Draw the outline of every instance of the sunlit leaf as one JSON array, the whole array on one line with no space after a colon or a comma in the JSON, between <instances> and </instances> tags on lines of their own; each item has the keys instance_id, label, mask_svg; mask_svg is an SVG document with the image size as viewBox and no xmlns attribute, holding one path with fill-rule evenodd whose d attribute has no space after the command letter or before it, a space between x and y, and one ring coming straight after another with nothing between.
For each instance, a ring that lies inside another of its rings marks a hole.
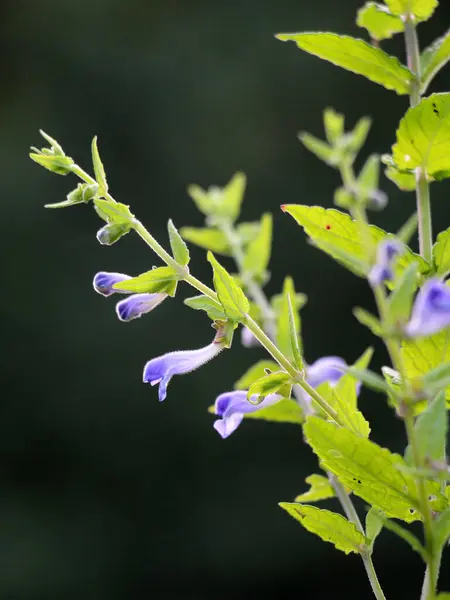
<instances>
[{"instance_id":1,"label":"sunlit leaf","mask_svg":"<svg viewBox=\"0 0 450 600\"><path fill-rule=\"evenodd\" d=\"M400 17L393 15L385 5L374 2L366 2L366 4L358 10L357 17L357 25L366 29L373 40L381 40L390 38L395 34L404 31L404 24Z\"/></svg>"},{"instance_id":2,"label":"sunlit leaf","mask_svg":"<svg viewBox=\"0 0 450 600\"><path fill-rule=\"evenodd\" d=\"M450 60L450 30L444 35L436 40L422 52L421 59L422 84L421 89L421 94L424 94L434 77Z\"/></svg>"},{"instance_id":3,"label":"sunlit leaf","mask_svg":"<svg viewBox=\"0 0 450 600\"><path fill-rule=\"evenodd\" d=\"M305 478L306 483L310 485L310 489L307 491L297 496L294 501L297 502L314 502L330 498L335 496L335 493L327 477L317 474L313 474Z\"/></svg>"},{"instance_id":4,"label":"sunlit leaf","mask_svg":"<svg viewBox=\"0 0 450 600\"><path fill-rule=\"evenodd\" d=\"M217 261L212 253L208 251L208 260L212 266L213 270L213 274L214 286L220 302L227 317L234 321L239 321L249 310L249 303L244 293L224 267Z\"/></svg>"}]
</instances>

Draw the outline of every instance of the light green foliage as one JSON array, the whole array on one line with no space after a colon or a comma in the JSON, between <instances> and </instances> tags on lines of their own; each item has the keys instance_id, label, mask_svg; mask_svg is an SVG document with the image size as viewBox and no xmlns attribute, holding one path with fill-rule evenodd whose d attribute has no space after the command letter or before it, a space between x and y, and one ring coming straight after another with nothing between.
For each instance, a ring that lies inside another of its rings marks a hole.
<instances>
[{"instance_id":1,"label":"light green foliage","mask_svg":"<svg viewBox=\"0 0 450 600\"><path fill-rule=\"evenodd\" d=\"M383 527L383 523L379 516L379 511L373 507L371 507L366 516L365 524L366 540L370 550L372 550L375 542Z\"/></svg>"},{"instance_id":2,"label":"light green foliage","mask_svg":"<svg viewBox=\"0 0 450 600\"><path fill-rule=\"evenodd\" d=\"M448 426L447 425L447 419L445 397L445 393L439 393L429 405L424 412L419 415L414 426L416 437L416 443L422 464L426 459L437 460L444 460L445 456ZM413 464L412 449L408 447L405 454L405 459L409 464Z\"/></svg>"},{"instance_id":3,"label":"light green foliage","mask_svg":"<svg viewBox=\"0 0 450 600\"><path fill-rule=\"evenodd\" d=\"M400 94L408 94L413 80L413 75L409 69L400 63L396 57L392 56L362 40L326 32L312 33L279 34L275 36L282 41L294 41L298 47L312 54L329 61L336 65L353 72L364 76L368 79Z\"/></svg>"},{"instance_id":4,"label":"light green foliage","mask_svg":"<svg viewBox=\"0 0 450 600\"><path fill-rule=\"evenodd\" d=\"M385 0L386 3L391 13L396 15L406 17L411 14L415 19L417 21L423 21L429 19L438 5L438 0Z\"/></svg>"},{"instance_id":5,"label":"light green foliage","mask_svg":"<svg viewBox=\"0 0 450 600\"><path fill-rule=\"evenodd\" d=\"M401 19L397 16L392 14L385 5L374 2L366 2L366 4L358 10L357 17L357 25L366 29L373 40L381 40L390 38L395 34L404 31L404 25Z\"/></svg>"},{"instance_id":6,"label":"light green foliage","mask_svg":"<svg viewBox=\"0 0 450 600\"><path fill-rule=\"evenodd\" d=\"M431 371L430 371L424 375L422 381L423 389L429 398L433 398L438 393L445 390L450 384L450 362L445 362Z\"/></svg>"},{"instance_id":7,"label":"light green foliage","mask_svg":"<svg viewBox=\"0 0 450 600\"><path fill-rule=\"evenodd\" d=\"M369 267L364 263L367 251L360 237L360 230L358 224L348 215L334 209L328 209L318 206L291 205L282 205L283 210L289 214L304 228L305 232L313 241L315 245L326 252L357 275L364 277ZM396 275L400 272L414 260L418 261L420 272L426 271L428 267L425 261L419 256L414 253L407 247L404 252L398 259L396 265ZM375 226L371 225L368 229L373 246L372 252L378 243L386 238L389 234ZM353 258L352 262L348 257Z\"/></svg>"},{"instance_id":8,"label":"light green foliage","mask_svg":"<svg viewBox=\"0 0 450 600\"><path fill-rule=\"evenodd\" d=\"M61 146L57 142L57 141L40 129L40 133L45 140L50 144L50 148L43 148L40 150L34 147L30 147L32 151L29 155L32 160L52 172L62 175L66 175L72 172L72 168L74 164L73 159L70 157L66 156Z\"/></svg>"},{"instance_id":9,"label":"light green foliage","mask_svg":"<svg viewBox=\"0 0 450 600\"><path fill-rule=\"evenodd\" d=\"M244 419L263 420L268 422L283 423L288 423L300 425L304 423L304 417L300 406L295 400L287 398L283 398L271 406L269 406L260 408L254 412L244 414Z\"/></svg>"},{"instance_id":10,"label":"light green foliage","mask_svg":"<svg viewBox=\"0 0 450 600\"><path fill-rule=\"evenodd\" d=\"M265 359L258 362L248 369L239 379L234 385L234 389L241 390L245 390L249 388L254 382L263 377L270 372L275 372L279 370L279 366L274 360Z\"/></svg>"},{"instance_id":11,"label":"light green foliage","mask_svg":"<svg viewBox=\"0 0 450 600\"><path fill-rule=\"evenodd\" d=\"M173 296L175 295L176 283L178 279L178 275L172 267L165 266L150 270L134 278L114 284L114 289L123 291L127 291L135 293L158 293L163 292Z\"/></svg>"},{"instance_id":12,"label":"light green foliage","mask_svg":"<svg viewBox=\"0 0 450 600\"><path fill-rule=\"evenodd\" d=\"M378 336L382 336L382 329L380 321L374 316L370 313L361 307L356 307L352 310L355 317L359 322L370 330L374 335Z\"/></svg>"},{"instance_id":13,"label":"light green foliage","mask_svg":"<svg viewBox=\"0 0 450 600\"><path fill-rule=\"evenodd\" d=\"M389 519L381 512L378 512L378 517L386 529L392 532L409 544L412 549L418 553L425 562L427 562L427 554L425 549L419 541L416 536L396 522Z\"/></svg>"},{"instance_id":14,"label":"light green foliage","mask_svg":"<svg viewBox=\"0 0 450 600\"><path fill-rule=\"evenodd\" d=\"M348 373L353 376L359 381L372 390L387 394L391 393L391 389L385 380L381 376L376 373L366 369L359 369L351 367L348 369Z\"/></svg>"},{"instance_id":15,"label":"light green foliage","mask_svg":"<svg viewBox=\"0 0 450 600\"><path fill-rule=\"evenodd\" d=\"M245 314L249 312L249 303L244 293L232 277L220 263L215 258L211 252L208 252L208 260L212 266L213 270L213 274L214 286L219 300L225 313L230 320L235 321L240 321Z\"/></svg>"},{"instance_id":16,"label":"light green foliage","mask_svg":"<svg viewBox=\"0 0 450 600\"><path fill-rule=\"evenodd\" d=\"M317 138L311 134L306 132L301 132L298 137L299 139L308 150L314 154L321 160L330 166L336 167L340 163L342 152L333 148L324 141Z\"/></svg>"},{"instance_id":17,"label":"light green foliage","mask_svg":"<svg viewBox=\"0 0 450 600\"><path fill-rule=\"evenodd\" d=\"M216 187L212 186L206 191L196 185L190 185L188 188L188 193L194 201L198 209L209 218L211 223L217 222L224 218L232 222L238 218L246 187L246 178L245 174L238 172L232 178L228 184L223 188Z\"/></svg>"},{"instance_id":18,"label":"light green foliage","mask_svg":"<svg viewBox=\"0 0 450 600\"><path fill-rule=\"evenodd\" d=\"M294 500L296 502L315 502L333 497L336 495L329 481L324 475L313 474L305 478L306 483L310 485L310 489L307 491L297 496Z\"/></svg>"},{"instance_id":19,"label":"light green foliage","mask_svg":"<svg viewBox=\"0 0 450 600\"><path fill-rule=\"evenodd\" d=\"M222 321L226 320L226 315L223 310L222 306L214 300L204 295L200 295L194 297L186 298L183 303L195 310L202 310L206 312L209 318L213 320L213 321L218 320Z\"/></svg>"},{"instance_id":20,"label":"light green foliage","mask_svg":"<svg viewBox=\"0 0 450 600\"><path fill-rule=\"evenodd\" d=\"M253 277L259 278L264 276L270 260L272 240L272 216L267 213L262 216L259 230L257 235L248 245L244 259L244 269L245 273Z\"/></svg>"},{"instance_id":21,"label":"light green foliage","mask_svg":"<svg viewBox=\"0 0 450 600\"><path fill-rule=\"evenodd\" d=\"M299 315L299 309L304 303L302 297L298 303L293 281L291 277L286 277L284 281L282 295L276 303L276 313L277 317L276 322L277 326L276 329L277 333L276 340L278 348L290 359L293 359L300 369L302 364L300 332L301 332L301 323Z\"/></svg>"},{"instance_id":22,"label":"light green foliage","mask_svg":"<svg viewBox=\"0 0 450 600\"><path fill-rule=\"evenodd\" d=\"M437 275L444 276L450 272L450 228L449 228L438 234L437 239L433 247L433 257Z\"/></svg>"},{"instance_id":23,"label":"light green foliage","mask_svg":"<svg viewBox=\"0 0 450 600\"><path fill-rule=\"evenodd\" d=\"M64 208L72 206L77 204L86 203L93 199L97 195L99 188L98 184L79 183L76 189L72 190L67 196L66 200L58 203L48 204L45 205L45 208Z\"/></svg>"},{"instance_id":24,"label":"light green foliage","mask_svg":"<svg viewBox=\"0 0 450 600\"><path fill-rule=\"evenodd\" d=\"M398 170L391 166L388 166L385 171L386 177L396 184L399 189L403 191L414 191L416 186L416 180L414 172L403 172Z\"/></svg>"},{"instance_id":25,"label":"light green foliage","mask_svg":"<svg viewBox=\"0 0 450 600\"><path fill-rule=\"evenodd\" d=\"M445 35L435 41L421 53L421 59L422 81L421 93L424 94L435 75L447 64L450 59L450 29Z\"/></svg>"},{"instance_id":26,"label":"light green foliage","mask_svg":"<svg viewBox=\"0 0 450 600\"><path fill-rule=\"evenodd\" d=\"M180 230L181 235L185 240L205 249L210 250L215 253L227 256L232 256L232 251L227 238L224 233L217 228L213 227L204 228L182 227ZM241 243L245 246L254 240L257 236L260 230L260 222L252 222L239 224L236 229Z\"/></svg>"},{"instance_id":27,"label":"light green foliage","mask_svg":"<svg viewBox=\"0 0 450 600\"><path fill-rule=\"evenodd\" d=\"M331 146L337 145L341 139L344 133L344 116L333 109L329 107L325 109L324 114L324 124L326 136L328 141Z\"/></svg>"},{"instance_id":28,"label":"light green foliage","mask_svg":"<svg viewBox=\"0 0 450 600\"><path fill-rule=\"evenodd\" d=\"M105 170L99 154L97 143L97 137L95 136L92 141L92 146L91 144L93 166L96 180L99 186L100 195L105 196L108 191L108 187Z\"/></svg>"},{"instance_id":29,"label":"light green foliage","mask_svg":"<svg viewBox=\"0 0 450 600\"><path fill-rule=\"evenodd\" d=\"M402 469L408 467L401 457L356 434L348 429L336 426L318 417L309 417L304 426L304 432L307 440L326 469L334 473L342 483L367 502L382 511L388 516L410 522L420 519L420 504L415 479ZM433 482L425 482L427 494L436 496L435 507L444 508L446 502L439 492L439 485Z\"/></svg>"},{"instance_id":30,"label":"light green foliage","mask_svg":"<svg viewBox=\"0 0 450 600\"><path fill-rule=\"evenodd\" d=\"M134 216L130 211L129 206L109 200L94 198L94 203L97 214L104 220L111 223L121 224L128 223L131 227Z\"/></svg>"},{"instance_id":31,"label":"light green foliage","mask_svg":"<svg viewBox=\"0 0 450 600\"><path fill-rule=\"evenodd\" d=\"M450 600L450 592L446 593L446 592L442 593L441 593L436 596L436 600Z\"/></svg>"},{"instance_id":32,"label":"light green foliage","mask_svg":"<svg viewBox=\"0 0 450 600\"><path fill-rule=\"evenodd\" d=\"M450 362L450 343L449 331L446 330L431 336L403 341L401 352L405 373L412 386L419 391L422 391L423 387L422 379L425 374L440 366L441 364ZM450 390L447 389L446 397L448 402L450 399Z\"/></svg>"},{"instance_id":33,"label":"light green foliage","mask_svg":"<svg viewBox=\"0 0 450 600\"><path fill-rule=\"evenodd\" d=\"M175 259L178 263L184 266L188 265L190 260L189 250L186 244L180 235L171 218L168 222L168 230L171 248Z\"/></svg>"},{"instance_id":34,"label":"light green foliage","mask_svg":"<svg viewBox=\"0 0 450 600\"><path fill-rule=\"evenodd\" d=\"M422 100L418 106L409 109L401 120L397 133L397 141L392 149L394 162L399 170L412 170L419 167L436 179L440 180L450 176L450 92L441 94L434 94Z\"/></svg>"},{"instance_id":35,"label":"light green foliage","mask_svg":"<svg viewBox=\"0 0 450 600\"><path fill-rule=\"evenodd\" d=\"M360 553L365 546L365 539L362 533L357 529L355 525L339 514L312 506L284 502L279 504L281 508L287 511L291 516L302 524L305 529L317 535L323 540L332 543L338 549L348 554L351 552Z\"/></svg>"},{"instance_id":36,"label":"light green foliage","mask_svg":"<svg viewBox=\"0 0 450 600\"><path fill-rule=\"evenodd\" d=\"M290 387L291 389L290 377L285 371L278 371L263 376L252 383L249 388L247 395L248 400L256 404L261 403L265 397L271 394L279 393L280 395L290 397ZM257 396L256 401L251 397Z\"/></svg>"},{"instance_id":37,"label":"light green foliage","mask_svg":"<svg viewBox=\"0 0 450 600\"><path fill-rule=\"evenodd\" d=\"M438 516L433 522L433 536L435 543L438 548L443 548L447 542L450 536L450 506Z\"/></svg>"},{"instance_id":38,"label":"light green foliage","mask_svg":"<svg viewBox=\"0 0 450 600\"><path fill-rule=\"evenodd\" d=\"M410 264L400 273L393 290L389 298L387 305L387 320L389 325L394 326L400 325L406 323L409 318L414 297L418 284L418 265L415 261Z\"/></svg>"}]
</instances>

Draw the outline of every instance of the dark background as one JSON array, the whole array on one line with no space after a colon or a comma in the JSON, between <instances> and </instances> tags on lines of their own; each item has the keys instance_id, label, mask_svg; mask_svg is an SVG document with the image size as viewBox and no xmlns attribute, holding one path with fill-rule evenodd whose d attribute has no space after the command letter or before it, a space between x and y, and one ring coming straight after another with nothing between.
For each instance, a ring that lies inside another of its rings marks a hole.
<instances>
[{"instance_id":1,"label":"dark background","mask_svg":"<svg viewBox=\"0 0 450 600\"><path fill-rule=\"evenodd\" d=\"M277 42L272 35L279 31L328 30L360 35L353 20L360 1L243 0L2 0L0 7L0 133L2 237L2 381L0 405L0 599L91 600L159 599L372 598L361 563L307 533L276 506L305 489L304 478L318 468L297 427L247 422L225 442L214 432L206 407L264 353L260 350L245 350L238 344L200 371L171 382L167 402L158 403L156 390L141 383L141 370L147 359L173 349L194 348L209 343L212 332L206 317L170 300L149 316L126 325L115 319L113 299L105 300L93 292L90 281L98 269L139 273L158 263L136 236L130 235L111 248L100 247L94 236L101 223L89 207L77 207L69 211L44 211L44 203L61 201L77 181L50 174L28 160L28 145L41 146L39 127L52 134L78 163L90 171L90 141L96 133L114 197L126 203L167 247L166 222L171 216L178 226L203 223L185 191L187 183L224 185L238 168L246 172L250 181L242 218L257 219L263 211L273 211L276 227L269 294L278 292L285 273L293 274L298 289L310 296L303 317L308 361L325 354L339 354L352 362L372 340L351 315L351 306L372 304L366 285L307 244L300 229L278 209L283 202L330 205L339 176L303 149L295 137L302 128L322 137L321 110L329 105L347 114L349 127L364 114L375 119L365 152L388 152L408 100L300 52L294 45ZM374 559L388 598L417 598L423 570L418 556L387 532L381 535ZM373 439L402 452L404 433L381 397L364 393L360 404L373 425ZM374 222L394 232L414 209L414 198L383 180L391 204ZM450 225L449 184L433 185L434 221L441 229ZM450 21L450 5L444 0L431 23L419 26L424 44L444 32ZM211 280L204 252L192 248L192 271L206 282ZM432 92L450 89L450 67L434 81ZM383 46L405 58L401 37ZM379 368L387 358L379 346L372 366ZM442 587L450 587L444 568Z\"/></svg>"}]
</instances>

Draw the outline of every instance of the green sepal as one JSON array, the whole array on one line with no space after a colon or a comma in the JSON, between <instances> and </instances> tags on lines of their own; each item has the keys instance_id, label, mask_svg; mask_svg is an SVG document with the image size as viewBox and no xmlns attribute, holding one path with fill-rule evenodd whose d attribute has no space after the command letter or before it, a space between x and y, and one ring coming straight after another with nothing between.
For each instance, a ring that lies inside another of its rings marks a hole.
<instances>
[{"instance_id":1,"label":"green sepal","mask_svg":"<svg viewBox=\"0 0 450 600\"><path fill-rule=\"evenodd\" d=\"M421 413L414 424L415 438L420 460L422 464L426 460L444 460L446 453L446 446L448 426L445 398L445 393L441 391L428 406L425 411ZM413 464L412 450L409 445L405 453L405 459L408 464ZM447 384L450 384L450 365L446 365L447 369Z\"/></svg>"},{"instance_id":2,"label":"green sepal","mask_svg":"<svg viewBox=\"0 0 450 600\"><path fill-rule=\"evenodd\" d=\"M392 14L397 15L403 19L412 18L415 22L419 22L427 20L431 17L435 9L438 5L438 0L385 0L385 2Z\"/></svg>"},{"instance_id":3,"label":"green sepal","mask_svg":"<svg viewBox=\"0 0 450 600\"><path fill-rule=\"evenodd\" d=\"M327 477L317 474L313 474L305 478L305 482L310 485L310 489L303 493L295 497L294 502L316 502L322 500L331 498L335 496L335 493Z\"/></svg>"},{"instance_id":4,"label":"green sepal","mask_svg":"<svg viewBox=\"0 0 450 600\"><path fill-rule=\"evenodd\" d=\"M251 367L236 381L234 385L234 389L241 390L246 390L256 381L271 372L275 372L279 370L279 366L274 360L265 359L258 362Z\"/></svg>"},{"instance_id":5,"label":"green sepal","mask_svg":"<svg viewBox=\"0 0 450 600\"><path fill-rule=\"evenodd\" d=\"M97 136L95 136L92 141L91 147L92 155L93 167L96 180L100 188L100 195L105 196L108 191L108 187L105 170L99 154L97 142Z\"/></svg>"},{"instance_id":6,"label":"green sepal","mask_svg":"<svg viewBox=\"0 0 450 600\"><path fill-rule=\"evenodd\" d=\"M361 553L365 548L365 538L355 525L339 514L312 506L295 503L280 502L279 506L300 523L309 531L319 536L322 540L332 543L337 549L343 551L346 555L352 552Z\"/></svg>"},{"instance_id":7,"label":"green sepal","mask_svg":"<svg viewBox=\"0 0 450 600\"><path fill-rule=\"evenodd\" d=\"M373 315L361 307L355 307L352 311L355 317L360 323L366 327L375 335L379 337L383 337L383 331L381 322Z\"/></svg>"},{"instance_id":8,"label":"green sepal","mask_svg":"<svg viewBox=\"0 0 450 600\"><path fill-rule=\"evenodd\" d=\"M65 155L65 154L60 144L53 138L42 130L38 130L43 138L50 144L51 150L52 153L58 155ZM42 151L48 150L46 149L42 149Z\"/></svg>"},{"instance_id":9,"label":"green sepal","mask_svg":"<svg viewBox=\"0 0 450 600\"><path fill-rule=\"evenodd\" d=\"M221 305L214 300L204 295L200 295L194 297L186 298L183 303L194 310L201 310L205 311L210 319L214 320L226 320L226 315L223 310Z\"/></svg>"},{"instance_id":10,"label":"green sepal","mask_svg":"<svg viewBox=\"0 0 450 600\"><path fill-rule=\"evenodd\" d=\"M290 397L290 391L291 383L289 374L283 371L278 371L267 374L253 382L250 386L247 393L247 399L253 404L260 404L267 395L278 393L282 396ZM257 400L252 400L252 396L257 396Z\"/></svg>"},{"instance_id":11,"label":"green sepal","mask_svg":"<svg viewBox=\"0 0 450 600\"><path fill-rule=\"evenodd\" d=\"M436 40L421 53L421 71L422 75L421 80L421 95L424 95L427 89L434 77L450 60L450 29L444 35Z\"/></svg>"},{"instance_id":12,"label":"green sepal","mask_svg":"<svg viewBox=\"0 0 450 600\"><path fill-rule=\"evenodd\" d=\"M319 458L325 468L335 474L342 483L367 502L382 511L388 516L410 522L420 519L420 503L415 478L403 471L400 467L408 467L402 457L389 451L343 427L339 427L318 417L308 417L303 429L307 441ZM438 483L427 481L424 483L427 495L436 497L431 503L435 510L442 510L448 501L440 494Z\"/></svg>"},{"instance_id":13,"label":"green sepal","mask_svg":"<svg viewBox=\"0 0 450 600\"><path fill-rule=\"evenodd\" d=\"M366 541L370 550L373 551L374 544L383 527L383 523L379 516L379 511L373 507L371 507L366 516L365 525Z\"/></svg>"},{"instance_id":14,"label":"green sepal","mask_svg":"<svg viewBox=\"0 0 450 600\"><path fill-rule=\"evenodd\" d=\"M72 158L64 155L50 155L46 154L30 153L29 155L32 160L43 167L52 172L61 175L66 175L72 172L72 168L74 163Z\"/></svg>"},{"instance_id":15,"label":"green sepal","mask_svg":"<svg viewBox=\"0 0 450 600\"><path fill-rule=\"evenodd\" d=\"M174 259L182 266L187 266L190 261L190 256L188 248L186 244L180 235L172 220L169 218L168 225L168 231L170 243Z\"/></svg>"},{"instance_id":16,"label":"green sepal","mask_svg":"<svg viewBox=\"0 0 450 600\"><path fill-rule=\"evenodd\" d=\"M234 337L234 331L238 325L235 322L227 320L215 320L212 326L218 331L215 337L215 342L223 344L225 348L230 349L232 345L233 335Z\"/></svg>"},{"instance_id":17,"label":"green sepal","mask_svg":"<svg viewBox=\"0 0 450 600\"><path fill-rule=\"evenodd\" d=\"M109 223L104 226L97 232L96 237L100 244L110 246L115 243L125 235L129 233L130 229L130 224L125 222L126 223Z\"/></svg>"},{"instance_id":18,"label":"green sepal","mask_svg":"<svg viewBox=\"0 0 450 600\"><path fill-rule=\"evenodd\" d=\"M379 41L393 37L394 34L404 31L404 25L401 18L392 14L386 6L375 2L366 2L366 4L358 10L356 22L358 26L366 29L370 35L371 39Z\"/></svg>"},{"instance_id":19,"label":"green sepal","mask_svg":"<svg viewBox=\"0 0 450 600\"><path fill-rule=\"evenodd\" d=\"M272 218L271 214L267 213L262 216L259 230L257 235L248 245L244 256L243 267L245 273L253 278L257 279L264 276L270 260L272 240Z\"/></svg>"},{"instance_id":20,"label":"green sepal","mask_svg":"<svg viewBox=\"0 0 450 600\"><path fill-rule=\"evenodd\" d=\"M414 79L413 73L405 66L400 63L396 57L389 55L380 49L373 46L363 40L327 32L308 33L279 34L275 37L282 41L294 41L298 47L329 62L360 75L401 95L410 93L410 89Z\"/></svg>"},{"instance_id":21,"label":"green sepal","mask_svg":"<svg viewBox=\"0 0 450 600\"><path fill-rule=\"evenodd\" d=\"M175 295L176 286L179 276L173 268L168 266L164 266L153 269L134 278L122 281L113 285L113 288L117 290L136 293L166 293L172 296Z\"/></svg>"},{"instance_id":22,"label":"green sepal","mask_svg":"<svg viewBox=\"0 0 450 600\"><path fill-rule=\"evenodd\" d=\"M249 302L241 288L237 284L233 278L219 262L215 258L211 252L208 252L207 258L213 269L213 278L215 290L218 296L219 301L224 311L228 318L234 321L241 321L242 319L249 310Z\"/></svg>"},{"instance_id":23,"label":"green sepal","mask_svg":"<svg viewBox=\"0 0 450 600\"><path fill-rule=\"evenodd\" d=\"M94 198L94 206L98 215L104 220L111 223L123 224L127 223L132 227L134 216L130 211L129 206L109 200Z\"/></svg>"},{"instance_id":24,"label":"green sepal","mask_svg":"<svg viewBox=\"0 0 450 600\"><path fill-rule=\"evenodd\" d=\"M93 199L97 194L99 189L97 184L79 183L76 189L72 190L67 196L66 200L58 203L46 204L44 208L64 208L72 206L79 204L86 203Z\"/></svg>"}]
</instances>

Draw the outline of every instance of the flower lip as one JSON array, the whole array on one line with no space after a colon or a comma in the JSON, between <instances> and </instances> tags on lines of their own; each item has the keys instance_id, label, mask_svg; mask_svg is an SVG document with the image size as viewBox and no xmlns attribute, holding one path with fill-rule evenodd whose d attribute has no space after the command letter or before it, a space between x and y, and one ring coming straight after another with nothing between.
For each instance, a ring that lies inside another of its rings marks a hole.
<instances>
[{"instance_id":1,"label":"flower lip","mask_svg":"<svg viewBox=\"0 0 450 600\"><path fill-rule=\"evenodd\" d=\"M347 363L341 358L337 356L327 356L318 359L306 369L306 380L314 388L327 381L332 386L336 385L344 373L347 366Z\"/></svg>"},{"instance_id":2,"label":"flower lip","mask_svg":"<svg viewBox=\"0 0 450 600\"><path fill-rule=\"evenodd\" d=\"M118 302L116 306L116 314L120 320L126 322L138 318L151 311L163 301L168 295L164 293L157 293L153 294L145 293L140 294L134 294Z\"/></svg>"},{"instance_id":3,"label":"flower lip","mask_svg":"<svg viewBox=\"0 0 450 600\"><path fill-rule=\"evenodd\" d=\"M393 265L395 258L404 252L404 246L399 240L390 238L379 243L377 249L377 259L375 264L370 271L368 275L369 283L373 286L380 285L382 282L393 279Z\"/></svg>"},{"instance_id":4,"label":"flower lip","mask_svg":"<svg viewBox=\"0 0 450 600\"><path fill-rule=\"evenodd\" d=\"M94 276L93 283L94 290L98 293L106 297L116 293L127 293L113 288L113 285L132 278L124 273L108 272L101 271Z\"/></svg>"},{"instance_id":5,"label":"flower lip","mask_svg":"<svg viewBox=\"0 0 450 600\"><path fill-rule=\"evenodd\" d=\"M405 333L410 337L420 337L432 335L450 326L450 288L438 279L429 279L422 287L419 291L414 302L410 320L404 328Z\"/></svg>"}]
</instances>

